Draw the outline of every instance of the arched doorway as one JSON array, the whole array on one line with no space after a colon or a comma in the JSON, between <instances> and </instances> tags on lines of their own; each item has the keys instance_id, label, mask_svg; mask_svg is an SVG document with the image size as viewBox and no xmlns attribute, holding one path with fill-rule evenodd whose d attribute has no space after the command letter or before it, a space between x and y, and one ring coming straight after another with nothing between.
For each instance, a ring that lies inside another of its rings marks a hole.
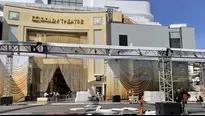
<instances>
[{"instance_id":1,"label":"arched doorway","mask_svg":"<svg viewBox=\"0 0 205 116\"><path fill-rule=\"evenodd\" d=\"M70 91L71 91L67 84L66 83L62 74L59 67L58 67L55 72L53 76L53 77L49 83L48 87L46 91L48 93L50 93L52 91L53 92L57 92L61 95L63 95Z\"/></svg>"}]
</instances>

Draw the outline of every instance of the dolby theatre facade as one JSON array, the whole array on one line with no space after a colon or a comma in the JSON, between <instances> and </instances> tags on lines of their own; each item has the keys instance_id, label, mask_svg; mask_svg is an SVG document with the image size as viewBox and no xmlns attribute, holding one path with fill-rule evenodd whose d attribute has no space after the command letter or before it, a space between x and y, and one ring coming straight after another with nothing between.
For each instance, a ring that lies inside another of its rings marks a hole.
<instances>
[{"instance_id":1,"label":"dolby theatre facade","mask_svg":"<svg viewBox=\"0 0 205 116\"><path fill-rule=\"evenodd\" d=\"M102 10L86 11L59 10L55 9L47 9L11 4L4 5L3 39L6 40L13 41L36 42L68 43L83 44L90 44L105 45L107 44L108 22L108 13ZM71 58L63 59L58 59L34 57L33 59L33 63L29 64L29 58L24 56L14 56L12 77L10 94L14 97L14 101L22 101L27 95L28 88L30 91L34 99L37 97L42 96L46 92L57 91L61 94L64 94L70 90L73 92L81 91L85 91L89 90L91 93L95 93L97 89L98 90L109 98L111 98L114 93L113 75L106 76L104 75L105 69L104 64L104 60L84 59L69 59ZM120 12L113 12L112 18L113 22L122 23L123 14ZM1 60L0 65L2 69L0 73L0 79L3 80L5 74L5 62L6 56L1 56ZM29 89L27 80L29 75L28 71L28 67L32 67L32 83ZM125 98L127 97L127 90L122 86L120 86L120 95ZM4 81L0 81L0 89L0 94L3 95L3 82ZM101 75L102 77L100 81L96 81L96 75ZM128 18L125 22L131 23Z\"/></svg>"}]
</instances>

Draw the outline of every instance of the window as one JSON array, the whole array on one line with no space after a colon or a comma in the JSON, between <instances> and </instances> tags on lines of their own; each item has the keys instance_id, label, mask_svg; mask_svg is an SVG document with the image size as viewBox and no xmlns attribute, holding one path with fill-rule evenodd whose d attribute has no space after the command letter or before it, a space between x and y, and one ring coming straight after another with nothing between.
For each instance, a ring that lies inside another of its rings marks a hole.
<instances>
[{"instance_id":1,"label":"window","mask_svg":"<svg viewBox=\"0 0 205 116\"><path fill-rule=\"evenodd\" d=\"M96 87L96 95L98 91L101 96L102 92L102 87Z\"/></svg>"},{"instance_id":2,"label":"window","mask_svg":"<svg viewBox=\"0 0 205 116\"><path fill-rule=\"evenodd\" d=\"M172 33L174 32L170 33L170 38L180 38L180 33Z\"/></svg>"},{"instance_id":3,"label":"window","mask_svg":"<svg viewBox=\"0 0 205 116\"><path fill-rule=\"evenodd\" d=\"M180 28L170 28L169 31L172 32L180 32Z\"/></svg>"},{"instance_id":4,"label":"window","mask_svg":"<svg viewBox=\"0 0 205 116\"><path fill-rule=\"evenodd\" d=\"M127 35L119 35L119 45L122 46L128 46Z\"/></svg>"},{"instance_id":5,"label":"window","mask_svg":"<svg viewBox=\"0 0 205 116\"><path fill-rule=\"evenodd\" d=\"M83 0L48 0L48 4L62 5L69 6L83 6Z\"/></svg>"},{"instance_id":6,"label":"window","mask_svg":"<svg viewBox=\"0 0 205 116\"><path fill-rule=\"evenodd\" d=\"M173 38L175 39L170 39L170 47L173 48L181 48L181 43L180 38Z\"/></svg>"},{"instance_id":7,"label":"window","mask_svg":"<svg viewBox=\"0 0 205 116\"><path fill-rule=\"evenodd\" d=\"M51 4L51 0L48 0L48 4Z\"/></svg>"},{"instance_id":8,"label":"window","mask_svg":"<svg viewBox=\"0 0 205 116\"><path fill-rule=\"evenodd\" d=\"M93 21L94 25L102 25L102 17L94 17L93 19L94 23Z\"/></svg>"},{"instance_id":9,"label":"window","mask_svg":"<svg viewBox=\"0 0 205 116\"><path fill-rule=\"evenodd\" d=\"M96 77L96 81L101 81L101 75L96 75L98 76L94 76Z\"/></svg>"},{"instance_id":10,"label":"window","mask_svg":"<svg viewBox=\"0 0 205 116\"><path fill-rule=\"evenodd\" d=\"M8 16L9 20L19 20L20 15L19 17L20 13L19 12L9 11L9 18Z\"/></svg>"},{"instance_id":11,"label":"window","mask_svg":"<svg viewBox=\"0 0 205 116\"><path fill-rule=\"evenodd\" d=\"M8 39L10 41L18 41L17 37L18 35L18 26L11 26L10 24L9 28L9 32Z\"/></svg>"},{"instance_id":12,"label":"window","mask_svg":"<svg viewBox=\"0 0 205 116\"><path fill-rule=\"evenodd\" d=\"M182 41L181 36L181 32L180 28L172 28L170 29L169 30L170 45L170 48L182 48Z\"/></svg>"}]
</instances>

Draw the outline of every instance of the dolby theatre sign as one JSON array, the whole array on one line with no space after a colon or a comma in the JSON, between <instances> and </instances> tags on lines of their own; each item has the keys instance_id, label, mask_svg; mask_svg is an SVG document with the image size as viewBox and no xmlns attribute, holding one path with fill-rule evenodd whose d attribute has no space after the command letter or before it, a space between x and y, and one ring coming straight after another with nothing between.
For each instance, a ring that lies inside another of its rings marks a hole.
<instances>
[{"instance_id":1,"label":"dolby theatre sign","mask_svg":"<svg viewBox=\"0 0 205 116\"><path fill-rule=\"evenodd\" d=\"M62 19L52 18L42 17L36 16L32 16L32 21L35 22L40 23L44 23L59 24L74 24L83 25L84 24L84 20L80 19Z\"/></svg>"}]
</instances>

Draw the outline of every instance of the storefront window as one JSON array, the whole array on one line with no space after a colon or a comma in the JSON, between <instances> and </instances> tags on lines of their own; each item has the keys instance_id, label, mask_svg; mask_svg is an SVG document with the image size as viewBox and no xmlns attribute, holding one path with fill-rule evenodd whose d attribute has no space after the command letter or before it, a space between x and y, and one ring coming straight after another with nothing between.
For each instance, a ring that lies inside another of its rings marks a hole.
<instances>
[{"instance_id":1,"label":"storefront window","mask_svg":"<svg viewBox=\"0 0 205 116\"><path fill-rule=\"evenodd\" d=\"M9 11L9 18L8 16L9 20L19 20L20 14L21 13L17 12Z\"/></svg>"}]
</instances>

